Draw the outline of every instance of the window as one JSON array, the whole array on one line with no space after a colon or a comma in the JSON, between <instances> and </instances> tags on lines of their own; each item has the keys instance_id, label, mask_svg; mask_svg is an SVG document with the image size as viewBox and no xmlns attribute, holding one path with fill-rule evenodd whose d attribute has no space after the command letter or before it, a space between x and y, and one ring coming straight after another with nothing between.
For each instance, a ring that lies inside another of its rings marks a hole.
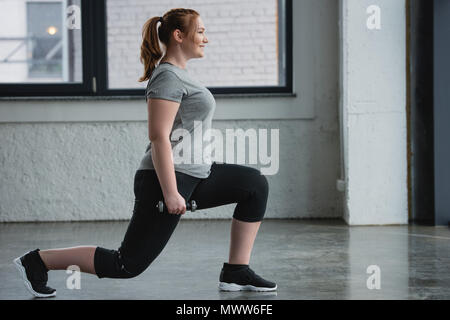
<instances>
[{"instance_id":1,"label":"window","mask_svg":"<svg viewBox=\"0 0 450 320\"><path fill-rule=\"evenodd\" d=\"M27 57L31 57L22 65L27 66L27 77L37 79L41 81L47 81L51 79L62 79L62 42L61 29L62 31L61 3L27 3L27 12L26 16L28 20L26 38L27 48Z\"/></svg>"},{"instance_id":2,"label":"window","mask_svg":"<svg viewBox=\"0 0 450 320\"><path fill-rule=\"evenodd\" d=\"M2 6L0 23L1 27L0 42L0 84L9 83L23 84L28 83L70 83L82 81L81 58L82 47L80 30L65 26L65 22L63 8L80 8L80 1L31 1L20 0L16 1L5 1L0 4Z\"/></svg>"},{"instance_id":3,"label":"window","mask_svg":"<svg viewBox=\"0 0 450 320\"><path fill-rule=\"evenodd\" d=\"M292 0L250 0L246 1L226 0L205 0L200 3L177 0L158 1L154 0L54 0L50 1L18 0L16 1L0 1L0 96L143 96L146 83L137 82L143 73L143 66L139 60L142 26L147 19L154 16L160 16L169 9L179 7L193 8L201 14L209 42L206 48L204 58L190 60L187 66L189 73L206 85L214 94L253 93L292 93Z\"/></svg>"}]
</instances>

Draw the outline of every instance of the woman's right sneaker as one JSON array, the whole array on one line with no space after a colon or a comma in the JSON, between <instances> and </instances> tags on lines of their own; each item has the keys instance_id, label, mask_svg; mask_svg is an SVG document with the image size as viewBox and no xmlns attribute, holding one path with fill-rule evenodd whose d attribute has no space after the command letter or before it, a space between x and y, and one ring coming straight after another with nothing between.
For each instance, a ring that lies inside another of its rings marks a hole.
<instances>
[{"instance_id":1,"label":"woman's right sneaker","mask_svg":"<svg viewBox=\"0 0 450 320\"><path fill-rule=\"evenodd\" d=\"M22 256L17 258L13 261L21 276L28 291L36 297L52 297L56 295L56 290L47 286L48 276L48 270L38 253L39 249L34 250L29 252Z\"/></svg>"},{"instance_id":2,"label":"woman's right sneaker","mask_svg":"<svg viewBox=\"0 0 450 320\"><path fill-rule=\"evenodd\" d=\"M232 265L225 263L221 271L219 285L219 289L223 291L259 291L261 292L276 291L278 286L274 283L264 279L258 275L247 265Z\"/></svg>"}]
</instances>

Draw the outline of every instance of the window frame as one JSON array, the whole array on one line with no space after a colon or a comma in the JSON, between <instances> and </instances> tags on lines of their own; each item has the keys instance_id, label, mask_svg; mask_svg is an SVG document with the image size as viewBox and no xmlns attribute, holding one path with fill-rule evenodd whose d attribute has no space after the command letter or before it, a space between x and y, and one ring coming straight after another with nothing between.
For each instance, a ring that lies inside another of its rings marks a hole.
<instances>
[{"instance_id":1,"label":"window frame","mask_svg":"<svg viewBox=\"0 0 450 320\"><path fill-rule=\"evenodd\" d=\"M83 83L61 83L57 84L51 83L26 83L22 84L12 83L0 83L0 97L76 97L101 97L106 98L141 97L145 96L145 89L108 89L107 33L106 0L81 0L82 67L83 71ZM282 94L295 96L293 89L293 41L292 19L293 5L292 0L278 0L278 10L280 19L278 19L278 30L285 31L285 40L278 34L278 42L280 47L285 46L285 59L279 59L280 75L283 66L286 71L285 86L255 86L217 87L208 87L212 94L221 96L248 95L278 96Z\"/></svg>"}]
</instances>

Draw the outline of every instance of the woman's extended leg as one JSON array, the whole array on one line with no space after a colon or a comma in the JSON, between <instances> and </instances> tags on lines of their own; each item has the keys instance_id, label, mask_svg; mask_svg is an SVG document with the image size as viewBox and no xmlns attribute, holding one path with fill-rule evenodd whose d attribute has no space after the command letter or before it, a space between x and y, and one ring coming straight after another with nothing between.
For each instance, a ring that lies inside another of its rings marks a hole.
<instances>
[{"instance_id":1,"label":"woman's extended leg","mask_svg":"<svg viewBox=\"0 0 450 320\"><path fill-rule=\"evenodd\" d=\"M65 270L72 265L78 266L81 272L93 274L101 278L105 277L116 278L130 278L136 276L145 270L164 248L178 223L181 216L167 213L159 213L156 207L157 202L163 198L162 191L155 171L150 170L136 171L134 186L135 202L133 214L126 233L120 247L116 250L103 248L98 246L81 246L44 250L35 250L32 255L36 265L43 264L47 270ZM178 190L187 200L200 179L176 172Z\"/></svg>"},{"instance_id":2,"label":"woman's extended leg","mask_svg":"<svg viewBox=\"0 0 450 320\"><path fill-rule=\"evenodd\" d=\"M97 246L78 246L76 247L64 248L58 249L40 250L39 254L44 263L49 270L66 270L69 266L74 265L78 266L81 272L89 273L95 275L94 260L94 256Z\"/></svg>"}]
</instances>

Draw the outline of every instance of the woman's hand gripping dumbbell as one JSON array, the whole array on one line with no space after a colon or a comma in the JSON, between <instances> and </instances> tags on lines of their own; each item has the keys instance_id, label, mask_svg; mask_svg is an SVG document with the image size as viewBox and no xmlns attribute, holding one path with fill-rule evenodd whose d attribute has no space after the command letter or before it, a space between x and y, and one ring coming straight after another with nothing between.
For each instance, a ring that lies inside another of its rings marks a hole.
<instances>
[{"instance_id":1,"label":"woman's hand gripping dumbbell","mask_svg":"<svg viewBox=\"0 0 450 320\"><path fill-rule=\"evenodd\" d=\"M186 210L190 210L191 212L195 212L197 208L197 206L195 200L192 200L186 203L185 202ZM157 209L158 207L159 212L162 213L164 212L164 201L160 200L156 206ZM171 212L168 210L170 214L183 214L186 212L181 209L176 209ZM184 199L183 200L184 202Z\"/></svg>"}]
</instances>

